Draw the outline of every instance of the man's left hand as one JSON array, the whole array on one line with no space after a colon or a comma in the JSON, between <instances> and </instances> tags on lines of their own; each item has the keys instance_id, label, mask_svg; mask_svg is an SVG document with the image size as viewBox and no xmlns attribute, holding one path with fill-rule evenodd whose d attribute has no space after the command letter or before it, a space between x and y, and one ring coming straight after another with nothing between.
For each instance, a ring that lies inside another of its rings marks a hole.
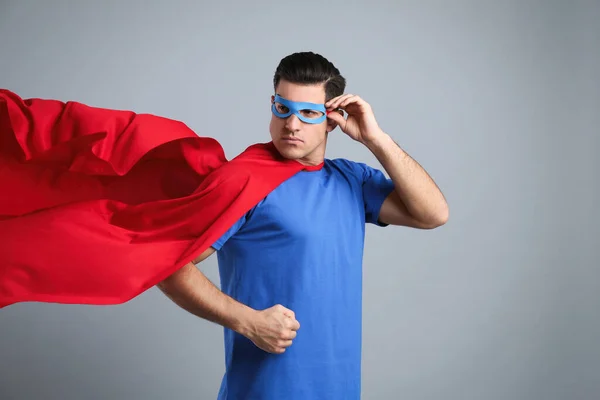
<instances>
[{"instance_id":1,"label":"man's left hand","mask_svg":"<svg viewBox=\"0 0 600 400\"><path fill-rule=\"evenodd\" d=\"M330 111L327 117L338 124L343 132L353 139L364 144L368 143L375 140L384 134L376 120L370 104L357 95L349 94L345 94L334 98L325 103L325 107ZM345 111L348 115L346 119L335 110L339 109Z\"/></svg>"}]
</instances>

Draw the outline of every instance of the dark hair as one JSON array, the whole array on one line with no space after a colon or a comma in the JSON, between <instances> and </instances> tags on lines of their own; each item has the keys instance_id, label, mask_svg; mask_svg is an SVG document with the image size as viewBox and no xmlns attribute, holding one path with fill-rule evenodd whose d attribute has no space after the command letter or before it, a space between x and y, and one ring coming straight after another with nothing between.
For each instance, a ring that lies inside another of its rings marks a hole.
<instances>
[{"instance_id":1,"label":"dark hair","mask_svg":"<svg viewBox=\"0 0 600 400\"><path fill-rule=\"evenodd\" d=\"M301 84L316 84L323 83L325 89L326 101L343 94L346 86L346 81L337 68L331 62L321 55L311 52L298 52L287 56L282 59L276 69L273 80L275 91L281 79L292 83Z\"/></svg>"}]
</instances>

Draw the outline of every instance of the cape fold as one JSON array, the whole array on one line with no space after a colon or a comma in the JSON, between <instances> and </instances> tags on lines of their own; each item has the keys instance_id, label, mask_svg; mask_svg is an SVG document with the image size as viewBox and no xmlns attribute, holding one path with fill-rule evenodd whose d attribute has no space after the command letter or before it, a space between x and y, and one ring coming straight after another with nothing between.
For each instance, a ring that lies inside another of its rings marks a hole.
<instances>
[{"instance_id":1,"label":"cape fold","mask_svg":"<svg viewBox=\"0 0 600 400\"><path fill-rule=\"evenodd\" d=\"M298 162L281 158L271 142L253 145L231 160L227 160L219 142L213 138L199 136L181 122L158 116L89 106L78 102L36 98L24 99L9 90L0 89L0 307L27 301L103 305L124 303L149 289L203 252L245 213L284 181L306 167Z\"/></svg>"}]
</instances>

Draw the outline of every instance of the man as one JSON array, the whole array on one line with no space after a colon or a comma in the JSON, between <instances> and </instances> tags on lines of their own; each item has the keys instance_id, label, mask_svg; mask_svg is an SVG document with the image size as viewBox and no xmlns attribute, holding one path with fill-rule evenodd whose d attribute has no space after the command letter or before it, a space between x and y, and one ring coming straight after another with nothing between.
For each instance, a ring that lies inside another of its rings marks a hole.
<instances>
[{"instance_id":1,"label":"man","mask_svg":"<svg viewBox=\"0 0 600 400\"><path fill-rule=\"evenodd\" d=\"M181 307L194 314L225 327L226 370L219 393L219 399L308 399L347 400L360 398L362 275L362 264L365 222L381 226L396 225L425 229L437 228L448 220L448 207L442 194L428 174L397 145L378 125L370 105L357 95L344 94L345 80L333 64L318 54L306 52L293 54L282 59L275 73L270 132L273 143L280 155L308 166L307 170L298 173L280 185L247 213L203 254L159 284L162 291ZM324 158L328 134L338 126L346 135L362 144L374 154L390 177L386 178L382 172L363 164L342 159L332 160ZM209 257L217 251L222 291L216 288L194 265Z\"/></svg>"}]
</instances>

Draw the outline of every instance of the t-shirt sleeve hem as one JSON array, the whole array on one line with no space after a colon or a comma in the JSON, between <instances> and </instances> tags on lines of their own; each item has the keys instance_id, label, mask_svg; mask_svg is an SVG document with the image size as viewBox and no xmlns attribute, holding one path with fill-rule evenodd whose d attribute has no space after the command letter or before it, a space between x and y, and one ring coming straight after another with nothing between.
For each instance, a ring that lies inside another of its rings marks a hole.
<instances>
[{"instance_id":1,"label":"t-shirt sleeve hem","mask_svg":"<svg viewBox=\"0 0 600 400\"><path fill-rule=\"evenodd\" d=\"M382 222L380 219L381 208L384 202L387 198L394 190L394 184L389 181L388 183L390 184L387 189L383 192L383 196L380 197L374 208L377 212L373 216L371 221L369 222L377 226L382 227L386 227L390 225L390 224Z\"/></svg>"}]
</instances>

